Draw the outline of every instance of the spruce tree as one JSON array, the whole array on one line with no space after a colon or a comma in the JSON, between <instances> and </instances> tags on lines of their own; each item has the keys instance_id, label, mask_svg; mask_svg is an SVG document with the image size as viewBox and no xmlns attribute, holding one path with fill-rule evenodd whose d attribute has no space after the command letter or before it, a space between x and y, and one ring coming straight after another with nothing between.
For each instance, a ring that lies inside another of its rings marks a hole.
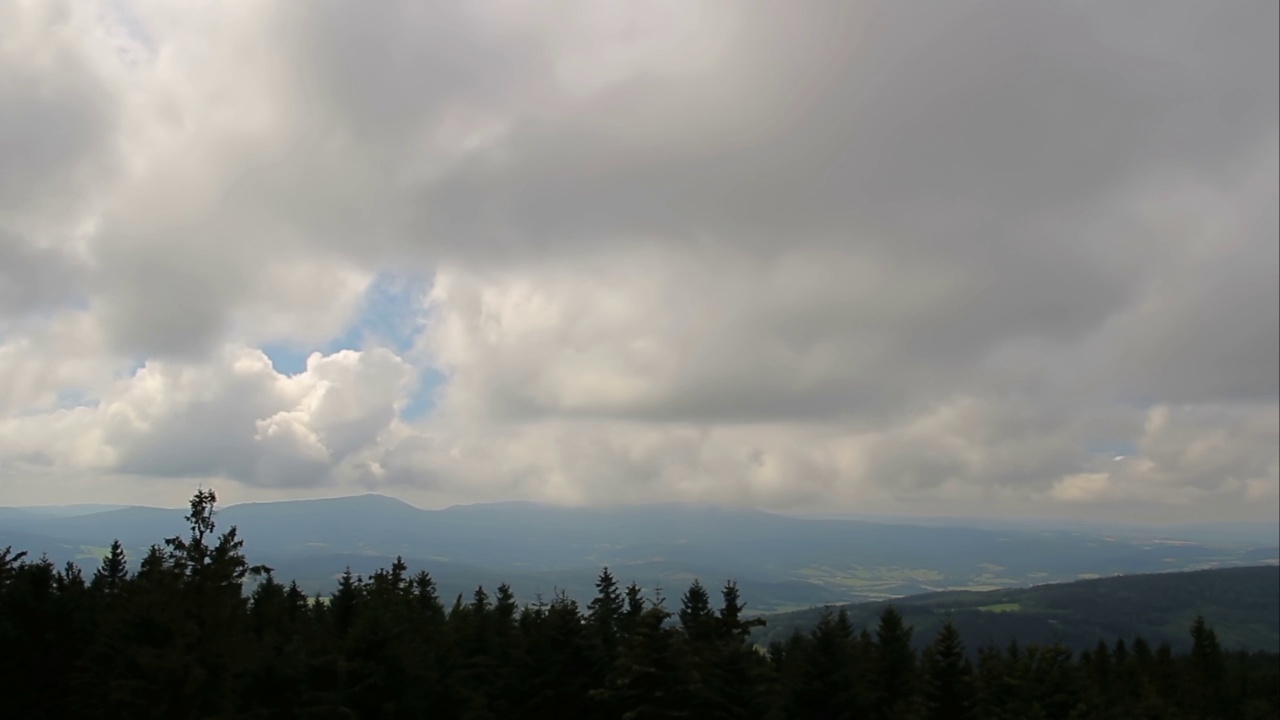
<instances>
[{"instance_id":1,"label":"spruce tree","mask_svg":"<svg viewBox=\"0 0 1280 720\"><path fill-rule=\"evenodd\" d=\"M604 717L620 717L609 697L602 693L606 674L613 670L612 666L601 667L576 603L558 592L549 605L540 600L524 612L521 633L525 646L523 696L523 717L535 718Z\"/></svg>"},{"instance_id":2,"label":"spruce tree","mask_svg":"<svg viewBox=\"0 0 1280 720\"><path fill-rule=\"evenodd\" d=\"M798 651L803 658L802 668L788 700L789 709L794 716L819 720L850 720L860 717L865 704L857 695L852 663L854 635L847 613L843 608L834 614L828 608L823 611L816 627L811 631L807 642L795 643L792 651Z\"/></svg>"},{"instance_id":3,"label":"spruce tree","mask_svg":"<svg viewBox=\"0 0 1280 720\"><path fill-rule=\"evenodd\" d=\"M1190 682L1184 684L1187 694L1187 704L1201 717L1226 717L1226 697L1224 659L1216 634L1202 616L1197 616L1190 628L1192 643L1190 662Z\"/></svg>"},{"instance_id":4,"label":"spruce tree","mask_svg":"<svg viewBox=\"0 0 1280 720\"><path fill-rule=\"evenodd\" d=\"M6 547L0 551L0 590L3 590L6 586L17 573L21 565L23 560L27 555L27 551L13 552L11 545Z\"/></svg>"},{"instance_id":5,"label":"spruce tree","mask_svg":"<svg viewBox=\"0 0 1280 720\"><path fill-rule=\"evenodd\" d=\"M417 572L412 580L413 594L417 608L424 616L430 626L439 627L443 625L445 617L445 612L437 591L436 582L426 570Z\"/></svg>"},{"instance_id":6,"label":"spruce tree","mask_svg":"<svg viewBox=\"0 0 1280 720\"><path fill-rule=\"evenodd\" d=\"M624 593L625 603L620 625L623 635L631 634L637 626L646 606L643 590L633 581L627 587Z\"/></svg>"},{"instance_id":7,"label":"spruce tree","mask_svg":"<svg viewBox=\"0 0 1280 720\"><path fill-rule=\"evenodd\" d=\"M690 665L691 656L682 643L683 635L665 626L670 614L659 599L643 611L621 651L619 660L604 687L596 696L624 720L649 720L696 717L695 709L704 706L701 683Z\"/></svg>"},{"instance_id":8,"label":"spruce tree","mask_svg":"<svg viewBox=\"0 0 1280 720\"><path fill-rule=\"evenodd\" d=\"M914 700L916 679L916 656L911 644L913 629L906 625L902 616L891 604L881 613L875 635L875 661L877 686L874 701L874 706L877 717L889 718L901 714Z\"/></svg>"},{"instance_id":9,"label":"spruce tree","mask_svg":"<svg viewBox=\"0 0 1280 720\"><path fill-rule=\"evenodd\" d=\"M745 608L736 583L731 580L726 582L721 591L722 603L716 619L717 635L714 650L702 672L703 681L712 707L708 711L708 716L728 718L765 718L772 704L771 696L776 690L776 684L771 676L768 661L748 643L752 627L763 626L765 621L759 618L747 620L741 618Z\"/></svg>"},{"instance_id":10,"label":"spruce tree","mask_svg":"<svg viewBox=\"0 0 1280 720\"><path fill-rule=\"evenodd\" d=\"M91 581L91 588L97 592L104 593L118 593L128 577L127 562L126 554L120 541L116 539L112 543L107 554L95 571Z\"/></svg>"},{"instance_id":11,"label":"spruce tree","mask_svg":"<svg viewBox=\"0 0 1280 720\"><path fill-rule=\"evenodd\" d=\"M600 661L606 664L612 664L617 658L618 635L622 621L624 609L624 599L616 580L607 567L601 570L595 584L597 594L588 605L588 621L591 626L594 639L600 649Z\"/></svg>"},{"instance_id":12,"label":"spruce tree","mask_svg":"<svg viewBox=\"0 0 1280 720\"><path fill-rule=\"evenodd\" d=\"M972 669L965 655L965 648L958 632L951 621L947 620L940 629L934 641L926 650L923 660L923 691L927 716L931 720L963 720L973 717L975 709Z\"/></svg>"},{"instance_id":13,"label":"spruce tree","mask_svg":"<svg viewBox=\"0 0 1280 720\"><path fill-rule=\"evenodd\" d=\"M362 580L353 574L348 566L339 578L337 587L330 597L328 608L333 623L339 637L345 636L353 626L360 608L362 597Z\"/></svg>"},{"instance_id":14,"label":"spruce tree","mask_svg":"<svg viewBox=\"0 0 1280 720\"><path fill-rule=\"evenodd\" d=\"M719 623L722 635L740 642L745 641L750 635L753 628L765 626L766 622L763 618L758 617L744 620L742 615L746 608L736 582L729 579L721 590L722 606L719 612Z\"/></svg>"},{"instance_id":15,"label":"spruce tree","mask_svg":"<svg viewBox=\"0 0 1280 720\"><path fill-rule=\"evenodd\" d=\"M694 647L699 649L716 638L716 619L711 607L710 597L704 586L696 578L681 597L681 605L678 616L682 628Z\"/></svg>"}]
</instances>

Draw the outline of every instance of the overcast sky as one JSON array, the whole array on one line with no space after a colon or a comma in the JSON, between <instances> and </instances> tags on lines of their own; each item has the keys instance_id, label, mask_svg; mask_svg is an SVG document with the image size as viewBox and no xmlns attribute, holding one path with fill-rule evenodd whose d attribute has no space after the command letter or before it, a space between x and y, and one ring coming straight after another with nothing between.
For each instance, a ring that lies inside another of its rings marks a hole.
<instances>
[{"instance_id":1,"label":"overcast sky","mask_svg":"<svg viewBox=\"0 0 1280 720\"><path fill-rule=\"evenodd\" d=\"M0 505L89 501L180 505L201 482L229 501L384 492L423 506L514 498L570 503L677 500L746 504L773 510L1166 520L1275 519L1280 501L1280 250L1277 7L1275 0L766 2L659 0L400 2L54 2L0 2Z\"/></svg>"}]
</instances>

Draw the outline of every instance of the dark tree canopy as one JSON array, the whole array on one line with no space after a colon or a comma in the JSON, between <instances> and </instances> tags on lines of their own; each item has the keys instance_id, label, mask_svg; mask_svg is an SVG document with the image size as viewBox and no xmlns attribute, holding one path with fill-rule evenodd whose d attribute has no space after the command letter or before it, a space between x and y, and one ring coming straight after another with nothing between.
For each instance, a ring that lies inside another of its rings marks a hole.
<instances>
[{"instance_id":1,"label":"dark tree canopy","mask_svg":"<svg viewBox=\"0 0 1280 720\"><path fill-rule=\"evenodd\" d=\"M722 586L718 608L700 581L686 588L674 613L661 599L603 569L585 609L563 593L522 606L506 584L443 603L429 572L413 572L401 558L366 578L345 571L328 597L314 598L276 578L269 567L249 565L235 527L217 533L215 492L201 489L191 500L188 534L168 538L133 562L116 541L87 581L75 564L57 570L48 560L0 548L0 678L4 679L2 718L588 718L642 720L651 718L948 720L1022 718L1272 718L1280 716L1280 664L1276 655L1225 652L1208 620L1199 617L1188 627L1192 650L1183 656L1139 638L1103 642L1078 655L1055 643L967 648L956 627L947 621L920 653L913 644L913 628L890 606L872 627L855 628L846 611L824 613L815 628L762 648L751 645L751 630L765 620L750 616L734 581Z\"/></svg>"}]
</instances>

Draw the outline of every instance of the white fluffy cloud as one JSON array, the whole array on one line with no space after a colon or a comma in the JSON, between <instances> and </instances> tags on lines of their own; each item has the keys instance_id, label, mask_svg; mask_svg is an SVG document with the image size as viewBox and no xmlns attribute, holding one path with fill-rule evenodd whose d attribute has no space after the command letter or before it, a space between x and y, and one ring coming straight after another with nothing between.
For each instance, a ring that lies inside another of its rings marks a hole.
<instances>
[{"instance_id":1,"label":"white fluffy cloud","mask_svg":"<svg viewBox=\"0 0 1280 720\"><path fill-rule=\"evenodd\" d=\"M304 371L291 376L278 374L261 351L229 347L199 363L151 362L105 389L94 404L6 420L0 452L27 463L188 480L231 479L254 485L274 487L316 486L358 477L369 471L370 461L364 457L390 428L413 380L411 367L388 350L344 351L327 356L312 354Z\"/></svg>"},{"instance_id":2,"label":"white fluffy cloud","mask_svg":"<svg viewBox=\"0 0 1280 720\"><path fill-rule=\"evenodd\" d=\"M930 3L524 2L196 3L121 0L105 4L15 2L0 7L0 392L0 502L181 498L194 482L219 482L232 499L378 488L429 504L520 496L570 502L688 498L780 508L1215 518L1274 517L1277 501L1280 333L1276 6L1270 3L1034 4L1005 0ZM383 307L374 291L387 272L430 287L418 307ZM318 351L293 375L267 357L281 347Z\"/></svg>"}]
</instances>

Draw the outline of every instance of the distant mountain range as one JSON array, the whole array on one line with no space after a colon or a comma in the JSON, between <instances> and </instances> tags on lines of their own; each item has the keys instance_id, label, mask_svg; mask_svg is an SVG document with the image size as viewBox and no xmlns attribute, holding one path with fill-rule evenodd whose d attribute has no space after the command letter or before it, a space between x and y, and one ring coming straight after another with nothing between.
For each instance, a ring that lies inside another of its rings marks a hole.
<instances>
[{"instance_id":1,"label":"distant mountain range","mask_svg":"<svg viewBox=\"0 0 1280 720\"><path fill-rule=\"evenodd\" d=\"M1189 627L1198 613L1211 623L1224 649L1280 653L1280 568L1268 566L1126 576L985 592L942 592L925 594L883 602L852 605L845 607L855 628L874 627L886 604L892 604L915 629L913 639L921 647L930 642L943 622L950 619L968 642L1005 644L1016 638L1020 644L1060 642L1078 651L1093 648L1100 639L1110 644L1121 637L1129 643L1139 634L1153 647L1165 641L1181 652L1190 647ZM796 631L806 632L817 624L823 608L771 615L766 626L756 632L755 640L762 644L784 640Z\"/></svg>"},{"instance_id":2,"label":"distant mountain range","mask_svg":"<svg viewBox=\"0 0 1280 720\"><path fill-rule=\"evenodd\" d=\"M296 579L309 593L328 593L344 567L365 575L403 555L412 569L427 568L448 595L508 582L525 601L561 590L584 600L593 594L592 583L601 566L609 566L620 579L677 596L694 577L712 586L734 577L754 611L776 612L825 604L876 600L941 590L991 590L1109 575L1276 563L1280 554L1274 534L1270 543L1253 527L1244 535L1219 528L1215 533L1181 536L1156 528L1107 528L1103 531L1059 529L956 527L917 523L784 516L760 511L676 504L573 508L518 502L458 506L426 511L381 494L341 498L241 504L222 509L217 516L220 531L237 525L250 561L271 565L281 579ZM31 508L0 508L0 544L92 567L115 537L137 558L148 546L185 531L184 510L80 505Z\"/></svg>"}]
</instances>

